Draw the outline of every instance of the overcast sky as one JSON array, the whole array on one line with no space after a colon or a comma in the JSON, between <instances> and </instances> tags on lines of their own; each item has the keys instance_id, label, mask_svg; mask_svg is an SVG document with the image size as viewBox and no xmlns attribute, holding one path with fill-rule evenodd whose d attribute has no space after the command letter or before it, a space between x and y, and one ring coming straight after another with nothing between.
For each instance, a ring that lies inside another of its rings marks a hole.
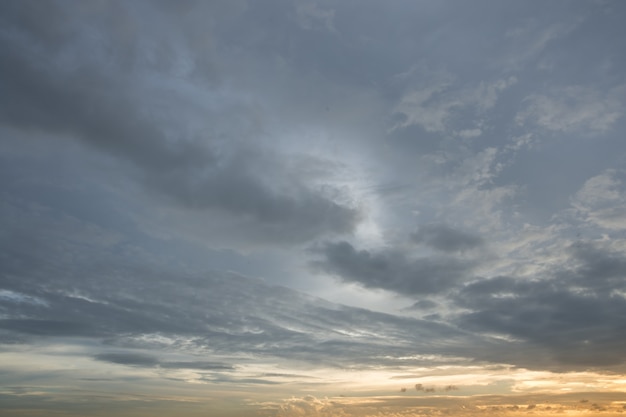
<instances>
[{"instance_id":1,"label":"overcast sky","mask_svg":"<svg viewBox=\"0 0 626 417\"><path fill-rule=\"evenodd\" d=\"M0 409L8 415L59 416L359 416L438 415L448 409L462 417L497 409L502 415L575 410L587 415L616 414L626 407L626 29L626 3L619 1L444 1L374 0L53 1L3 0L0 5Z\"/></svg>"}]
</instances>

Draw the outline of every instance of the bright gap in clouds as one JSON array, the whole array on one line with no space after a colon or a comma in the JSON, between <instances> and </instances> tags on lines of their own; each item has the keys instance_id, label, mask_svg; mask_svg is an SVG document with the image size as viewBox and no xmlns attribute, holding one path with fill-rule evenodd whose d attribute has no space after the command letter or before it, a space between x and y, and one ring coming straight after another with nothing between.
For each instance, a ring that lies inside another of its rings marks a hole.
<instances>
[{"instance_id":1,"label":"bright gap in clouds","mask_svg":"<svg viewBox=\"0 0 626 417\"><path fill-rule=\"evenodd\" d=\"M426 1L404 2L300 0L292 2L270 1L101 2L7 0L0 9L0 414L35 416L328 416L623 415L625 409L626 335L626 191L624 13L622 1L479 2Z\"/></svg>"}]
</instances>

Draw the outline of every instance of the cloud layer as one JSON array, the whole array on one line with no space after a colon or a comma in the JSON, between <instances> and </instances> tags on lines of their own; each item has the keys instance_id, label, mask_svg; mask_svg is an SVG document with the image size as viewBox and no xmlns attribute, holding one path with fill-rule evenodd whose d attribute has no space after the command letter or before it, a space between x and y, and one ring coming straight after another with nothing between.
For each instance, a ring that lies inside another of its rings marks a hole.
<instances>
[{"instance_id":1,"label":"cloud layer","mask_svg":"<svg viewBox=\"0 0 626 417\"><path fill-rule=\"evenodd\" d=\"M458 395L439 387L457 387L465 395L549 393L557 372L572 392L616 390L626 365L626 188L624 24L626 10L620 1L505 4L489 0L474 2L278 1L93 2L9 0L0 4L0 341L3 411L14 414L53 411L87 415L101 412L82 404L72 392L83 386L95 403L112 402L107 416L146 399L166 411L185 403L190 415L221 409L223 415L260 411L272 415L360 415L442 410L440 403L407 403L391 398L356 404L348 396ZM455 414L550 412L543 403L514 404L497 397L493 403L454 403ZM578 410L617 412L617 402Z\"/></svg>"}]
</instances>

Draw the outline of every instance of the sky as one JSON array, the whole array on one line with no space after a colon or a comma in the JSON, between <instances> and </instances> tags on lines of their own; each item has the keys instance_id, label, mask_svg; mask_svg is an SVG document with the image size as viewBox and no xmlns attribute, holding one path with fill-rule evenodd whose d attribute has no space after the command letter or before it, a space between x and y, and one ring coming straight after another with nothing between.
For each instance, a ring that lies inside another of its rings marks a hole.
<instances>
[{"instance_id":1,"label":"sky","mask_svg":"<svg viewBox=\"0 0 626 417\"><path fill-rule=\"evenodd\" d=\"M30 1L4 0L0 7L0 414L14 416L340 417L503 416L623 416L626 411L626 28L625 1L393 0Z\"/></svg>"}]
</instances>

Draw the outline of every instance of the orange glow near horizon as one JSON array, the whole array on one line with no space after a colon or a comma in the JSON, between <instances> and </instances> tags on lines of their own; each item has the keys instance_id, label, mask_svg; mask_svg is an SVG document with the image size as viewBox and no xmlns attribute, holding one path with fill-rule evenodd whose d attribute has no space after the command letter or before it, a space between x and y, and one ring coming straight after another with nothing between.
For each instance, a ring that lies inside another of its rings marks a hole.
<instances>
[{"instance_id":1,"label":"orange glow near horizon","mask_svg":"<svg viewBox=\"0 0 626 417\"><path fill-rule=\"evenodd\" d=\"M95 405L103 401L110 407L117 404L121 416L167 415L188 416L202 416L215 409L224 410L220 415L244 416L255 415L283 417L312 416L420 416L449 415L461 417L487 414L504 416L530 414L537 416L568 415L574 416L621 415L626 411L626 375L590 372L559 373L512 368L508 366L449 365L432 367L364 370L300 369L272 364L252 364L238 367L230 376L241 383L211 382L202 379L202 374L193 370L146 369L106 364L89 359L78 360L70 355L64 360L64 348L51 346L41 352L5 353L7 369L11 370L11 364L18 364L22 373L42 371L64 379L68 385L60 387L42 380L26 392L16 392L10 388L0 389L0 394L7 398L22 399L26 396L34 400L51 401L59 404L79 402L83 404L78 415L101 416ZM255 385L252 381L262 374L272 385ZM85 377L95 374L106 375L116 381ZM89 398L94 407L89 407L83 402ZM36 409L27 415L38 416ZM142 410L150 404L150 412Z\"/></svg>"}]
</instances>

